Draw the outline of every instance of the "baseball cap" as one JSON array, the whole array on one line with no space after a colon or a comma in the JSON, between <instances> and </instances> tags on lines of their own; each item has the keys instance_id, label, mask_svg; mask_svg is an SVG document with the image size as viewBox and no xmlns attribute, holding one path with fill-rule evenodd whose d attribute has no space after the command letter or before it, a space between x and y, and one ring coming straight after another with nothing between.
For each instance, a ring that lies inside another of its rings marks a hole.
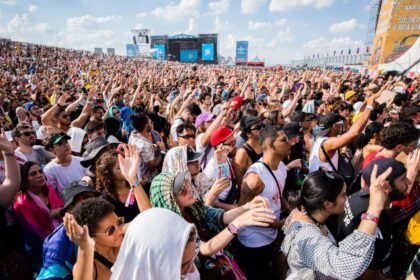
<instances>
[{"instance_id":1,"label":"baseball cap","mask_svg":"<svg viewBox=\"0 0 420 280\"><path fill-rule=\"evenodd\" d=\"M188 179L187 174L189 174L189 171L181 171L183 172L178 172L176 176L175 177L173 184L173 191L175 195L179 194L179 193L183 187L185 180Z\"/></svg>"},{"instance_id":2,"label":"baseball cap","mask_svg":"<svg viewBox=\"0 0 420 280\"><path fill-rule=\"evenodd\" d=\"M52 147L54 145L58 144L63 140L67 140L71 139L71 137L64 133L53 133L49 136L47 136L47 137L44 141L44 146L48 148Z\"/></svg>"},{"instance_id":3,"label":"baseball cap","mask_svg":"<svg viewBox=\"0 0 420 280\"><path fill-rule=\"evenodd\" d=\"M305 119L307 116L311 116L312 114L306 112L300 111L296 111L292 114L291 118L292 122L296 122L296 123L305 121Z\"/></svg>"},{"instance_id":4,"label":"baseball cap","mask_svg":"<svg viewBox=\"0 0 420 280\"><path fill-rule=\"evenodd\" d=\"M406 172L406 167L405 169L404 164L397 160L393 158L382 158L375 160L370 163L362 170L362 177L365 182L369 186L371 182L370 181L372 172L375 165L377 165L378 169L377 174L378 176L384 172L390 167L392 167L392 171L390 175L386 178L387 181L391 181L400 176Z\"/></svg>"},{"instance_id":5,"label":"baseball cap","mask_svg":"<svg viewBox=\"0 0 420 280\"><path fill-rule=\"evenodd\" d=\"M257 102L260 102L267 99L267 95L263 93L261 94L259 94L256 99Z\"/></svg>"},{"instance_id":6,"label":"baseball cap","mask_svg":"<svg viewBox=\"0 0 420 280\"><path fill-rule=\"evenodd\" d=\"M214 148L215 147L221 143L223 142L234 134L234 130L226 126L222 126L215 130L215 131L211 137L211 144Z\"/></svg>"},{"instance_id":7,"label":"baseball cap","mask_svg":"<svg viewBox=\"0 0 420 280\"><path fill-rule=\"evenodd\" d=\"M242 130L246 130L250 128L251 128L251 126L256 124L261 123L262 118L257 116L245 116L241 119L240 126Z\"/></svg>"},{"instance_id":8,"label":"baseball cap","mask_svg":"<svg viewBox=\"0 0 420 280\"><path fill-rule=\"evenodd\" d=\"M343 124L343 120L341 116L336 113L328 113L320 118L319 123L320 130L318 134L318 136L327 136L331 128L334 124Z\"/></svg>"},{"instance_id":9,"label":"baseball cap","mask_svg":"<svg viewBox=\"0 0 420 280\"><path fill-rule=\"evenodd\" d=\"M345 99L348 100L355 95L356 95L356 92L352 90L350 90L346 92L345 95Z\"/></svg>"},{"instance_id":10,"label":"baseball cap","mask_svg":"<svg viewBox=\"0 0 420 280\"><path fill-rule=\"evenodd\" d=\"M61 211L59 212L63 215L66 211L67 207L69 207L72 203L77 195L87 192L88 193L97 194L96 190L88 185L88 183L82 180L78 181L75 181L71 183L68 187L63 190L63 195L64 205Z\"/></svg>"},{"instance_id":11,"label":"baseball cap","mask_svg":"<svg viewBox=\"0 0 420 280\"><path fill-rule=\"evenodd\" d=\"M301 134L301 129L298 123L296 122L292 122L285 124L282 129L283 131L289 139L294 138L292 137L300 136Z\"/></svg>"},{"instance_id":12,"label":"baseball cap","mask_svg":"<svg viewBox=\"0 0 420 280\"><path fill-rule=\"evenodd\" d=\"M203 124L204 123L208 121L210 121L214 119L215 115L211 113L205 112L204 111L196 118L195 123L195 127L197 128Z\"/></svg>"},{"instance_id":13,"label":"baseball cap","mask_svg":"<svg viewBox=\"0 0 420 280\"><path fill-rule=\"evenodd\" d=\"M27 109L28 111L33 107L34 103L35 102L30 102L26 103L24 107L26 111Z\"/></svg>"},{"instance_id":14,"label":"baseball cap","mask_svg":"<svg viewBox=\"0 0 420 280\"><path fill-rule=\"evenodd\" d=\"M232 101L230 102L234 103L234 110L239 110L240 108L243 104L243 98L240 96L236 96L230 100Z\"/></svg>"},{"instance_id":15,"label":"baseball cap","mask_svg":"<svg viewBox=\"0 0 420 280\"><path fill-rule=\"evenodd\" d=\"M194 149L189 146L187 148L187 163L198 161L202 154L203 153L199 152L194 151Z\"/></svg>"}]
</instances>

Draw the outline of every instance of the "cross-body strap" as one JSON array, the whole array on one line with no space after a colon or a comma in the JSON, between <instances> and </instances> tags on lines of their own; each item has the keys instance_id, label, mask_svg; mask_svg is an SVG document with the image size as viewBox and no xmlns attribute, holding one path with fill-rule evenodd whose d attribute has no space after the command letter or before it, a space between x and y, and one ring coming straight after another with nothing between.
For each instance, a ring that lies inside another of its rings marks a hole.
<instances>
[{"instance_id":1,"label":"cross-body strap","mask_svg":"<svg viewBox=\"0 0 420 280\"><path fill-rule=\"evenodd\" d=\"M261 161L260 164L261 162L270 173L275 181L279 192L279 195L282 196L282 191L281 193L280 185L278 181L270 167L265 163Z\"/></svg>"},{"instance_id":2,"label":"cross-body strap","mask_svg":"<svg viewBox=\"0 0 420 280\"><path fill-rule=\"evenodd\" d=\"M326 151L325 150L324 145L325 139L321 144L321 148L323 152L323 153L326 158L328 162L335 172L337 172L337 169L336 168L329 157Z\"/></svg>"}]
</instances>

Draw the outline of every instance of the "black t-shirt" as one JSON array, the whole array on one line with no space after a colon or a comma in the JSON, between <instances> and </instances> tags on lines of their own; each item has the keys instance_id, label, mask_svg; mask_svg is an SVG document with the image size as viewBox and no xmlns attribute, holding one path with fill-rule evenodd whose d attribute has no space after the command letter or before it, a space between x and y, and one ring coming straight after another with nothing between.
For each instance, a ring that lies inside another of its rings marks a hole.
<instances>
[{"instance_id":1,"label":"black t-shirt","mask_svg":"<svg viewBox=\"0 0 420 280\"><path fill-rule=\"evenodd\" d=\"M109 202L114 205L115 209L115 212L118 217L124 217L125 221L125 223L127 223L133 220L140 212L137 203L135 199L133 204L126 207L124 206L126 205L118 200L115 200L114 198L104 191L101 192L101 197L105 199Z\"/></svg>"},{"instance_id":2,"label":"black t-shirt","mask_svg":"<svg viewBox=\"0 0 420 280\"><path fill-rule=\"evenodd\" d=\"M339 242L349 235L356 229L357 229L361 221L361 215L367 211L369 203L369 188L366 188L359 192L352 194L345 203L345 208L343 213L337 216L336 223L328 223L329 227L335 224L336 228L330 228L331 233L336 236L335 237L338 243ZM378 228L376 233L375 250L373 258L369 268L381 270L384 275L389 274L391 261L392 237L392 231L390 218L387 211L383 210L379 218Z\"/></svg>"}]
</instances>

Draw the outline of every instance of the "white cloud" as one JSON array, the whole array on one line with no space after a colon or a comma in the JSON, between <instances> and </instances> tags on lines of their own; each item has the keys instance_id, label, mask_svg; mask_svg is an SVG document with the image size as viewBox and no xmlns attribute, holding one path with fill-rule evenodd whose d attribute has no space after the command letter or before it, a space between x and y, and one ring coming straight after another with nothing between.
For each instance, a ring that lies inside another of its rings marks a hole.
<instances>
[{"instance_id":1,"label":"white cloud","mask_svg":"<svg viewBox=\"0 0 420 280\"><path fill-rule=\"evenodd\" d=\"M183 21L187 17L195 16L198 15L197 9L199 8L200 0L181 0L178 5L171 2L167 5L163 7L159 7L155 9L151 12L154 16L165 19L169 21Z\"/></svg>"},{"instance_id":2,"label":"white cloud","mask_svg":"<svg viewBox=\"0 0 420 280\"><path fill-rule=\"evenodd\" d=\"M280 19L275 21L275 25L277 26L281 26L286 25L288 20L286 19L288 18L280 18Z\"/></svg>"},{"instance_id":3,"label":"white cloud","mask_svg":"<svg viewBox=\"0 0 420 280\"><path fill-rule=\"evenodd\" d=\"M272 27L273 26L269 23L265 22L259 22L249 21L248 24L248 28L251 30L268 29Z\"/></svg>"},{"instance_id":4,"label":"white cloud","mask_svg":"<svg viewBox=\"0 0 420 280\"><path fill-rule=\"evenodd\" d=\"M117 16L115 15L103 17L98 17L87 14L87 15L82 16L78 17L72 17L68 18L66 22L66 26L70 29L80 29L97 26L102 24L116 22L120 20L122 16Z\"/></svg>"},{"instance_id":5,"label":"white cloud","mask_svg":"<svg viewBox=\"0 0 420 280\"><path fill-rule=\"evenodd\" d=\"M2 4L4 4L9 6L13 6L17 4L17 1L15 0L3 0L1 1L0 2Z\"/></svg>"},{"instance_id":6,"label":"white cloud","mask_svg":"<svg viewBox=\"0 0 420 280\"><path fill-rule=\"evenodd\" d=\"M242 13L247 14L251 14L257 11L259 7L260 7L266 3L266 0L241 0L241 9Z\"/></svg>"},{"instance_id":7,"label":"white cloud","mask_svg":"<svg viewBox=\"0 0 420 280\"><path fill-rule=\"evenodd\" d=\"M216 16L214 22L214 31L215 33L219 33L223 31L226 32L231 28L230 22L227 20L222 20L220 17Z\"/></svg>"},{"instance_id":8,"label":"white cloud","mask_svg":"<svg viewBox=\"0 0 420 280\"><path fill-rule=\"evenodd\" d=\"M356 19L352 19L340 22L334 23L329 27L329 31L333 33L347 32L355 29L359 26Z\"/></svg>"},{"instance_id":9,"label":"white cloud","mask_svg":"<svg viewBox=\"0 0 420 280\"><path fill-rule=\"evenodd\" d=\"M288 26L285 30L282 30L278 31L277 36L277 40L280 42L291 42L293 39L291 34L290 29Z\"/></svg>"},{"instance_id":10,"label":"white cloud","mask_svg":"<svg viewBox=\"0 0 420 280\"><path fill-rule=\"evenodd\" d=\"M184 32L184 33L189 34L193 34L197 33L197 24L195 19L194 18L190 18L188 21L188 27Z\"/></svg>"},{"instance_id":11,"label":"white cloud","mask_svg":"<svg viewBox=\"0 0 420 280\"><path fill-rule=\"evenodd\" d=\"M219 0L221 1L210 2L208 5L210 13L208 14L213 15L219 15L227 12L229 9L231 2L231 0Z\"/></svg>"},{"instance_id":12,"label":"white cloud","mask_svg":"<svg viewBox=\"0 0 420 280\"><path fill-rule=\"evenodd\" d=\"M143 18L147 16L147 13L145 12L140 12L136 14L136 17L141 18Z\"/></svg>"},{"instance_id":13,"label":"white cloud","mask_svg":"<svg viewBox=\"0 0 420 280\"><path fill-rule=\"evenodd\" d=\"M30 13L34 13L34 12L38 11L38 6L34 5L29 5L28 9Z\"/></svg>"},{"instance_id":14,"label":"white cloud","mask_svg":"<svg viewBox=\"0 0 420 280\"><path fill-rule=\"evenodd\" d=\"M138 23L133 29L144 29L144 25L142 23ZM130 33L131 35L131 32Z\"/></svg>"},{"instance_id":15,"label":"white cloud","mask_svg":"<svg viewBox=\"0 0 420 280\"><path fill-rule=\"evenodd\" d=\"M333 0L271 0L270 4L269 5L269 11L272 12L281 12L290 10L303 7L308 7L312 6L316 8L317 9L321 9L329 6L335 1Z\"/></svg>"},{"instance_id":16,"label":"white cloud","mask_svg":"<svg viewBox=\"0 0 420 280\"><path fill-rule=\"evenodd\" d=\"M114 15L102 17L98 17L90 15L85 15L78 17L71 17L66 20L66 28L63 30L57 33L49 39L48 44L63 47L69 47L71 48L88 50L92 51L94 47L101 47L105 48L110 47L114 47L118 49L122 49L125 43L129 42L131 36L126 36L126 34L116 34L109 25L111 25L121 20L121 16Z\"/></svg>"},{"instance_id":17,"label":"white cloud","mask_svg":"<svg viewBox=\"0 0 420 280\"><path fill-rule=\"evenodd\" d=\"M0 33L10 37L15 40L28 41L28 38L32 38L37 37L40 35L44 35L52 31L51 27L47 23L42 23L34 24L30 19L28 14L24 14L20 15L16 14L9 22L7 22L5 26L0 26Z\"/></svg>"},{"instance_id":18,"label":"white cloud","mask_svg":"<svg viewBox=\"0 0 420 280\"><path fill-rule=\"evenodd\" d=\"M349 49L353 49L364 46L363 42L359 40L353 40L350 36L334 38L330 40L322 36L321 37L311 40L304 44L303 43L302 49L306 51L306 53L321 52L323 53L328 52L331 54L336 50L339 54L343 49L345 54Z\"/></svg>"}]
</instances>

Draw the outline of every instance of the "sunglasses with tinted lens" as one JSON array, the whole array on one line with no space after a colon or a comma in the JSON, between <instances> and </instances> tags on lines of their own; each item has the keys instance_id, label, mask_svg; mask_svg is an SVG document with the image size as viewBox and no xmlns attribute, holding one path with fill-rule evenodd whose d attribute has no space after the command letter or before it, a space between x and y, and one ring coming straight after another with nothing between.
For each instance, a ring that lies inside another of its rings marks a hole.
<instances>
[{"instance_id":1,"label":"sunglasses with tinted lens","mask_svg":"<svg viewBox=\"0 0 420 280\"><path fill-rule=\"evenodd\" d=\"M35 132L33 131L26 131L28 132L24 132L20 133L20 135L27 136L35 135Z\"/></svg>"},{"instance_id":2,"label":"sunglasses with tinted lens","mask_svg":"<svg viewBox=\"0 0 420 280\"><path fill-rule=\"evenodd\" d=\"M122 227L120 226L124 225L124 217L119 217L117 220L115 225L112 225L110 226L106 229L105 233L95 233L92 235L97 236L112 236L115 232L117 228L118 227Z\"/></svg>"},{"instance_id":3,"label":"sunglasses with tinted lens","mask_svg":"<svg viewBox=\"0 0 420 280\"><path fill-rule=\"evenodd\" d=\"M180 135L179 137L186 139L194 139L195 137L195 135Z\"/></svg>"},{"instance_id":4,"label":"sunglasses with tinted lens","mask_svg":"<svg viewBox=\"0 0 420 280\"><path fill-rule=\"evenodd\" d=\"M255 127L250 129L251 130L261 130L262 129L262 125L256 125Z\"/></svg>"}]
</instances>

